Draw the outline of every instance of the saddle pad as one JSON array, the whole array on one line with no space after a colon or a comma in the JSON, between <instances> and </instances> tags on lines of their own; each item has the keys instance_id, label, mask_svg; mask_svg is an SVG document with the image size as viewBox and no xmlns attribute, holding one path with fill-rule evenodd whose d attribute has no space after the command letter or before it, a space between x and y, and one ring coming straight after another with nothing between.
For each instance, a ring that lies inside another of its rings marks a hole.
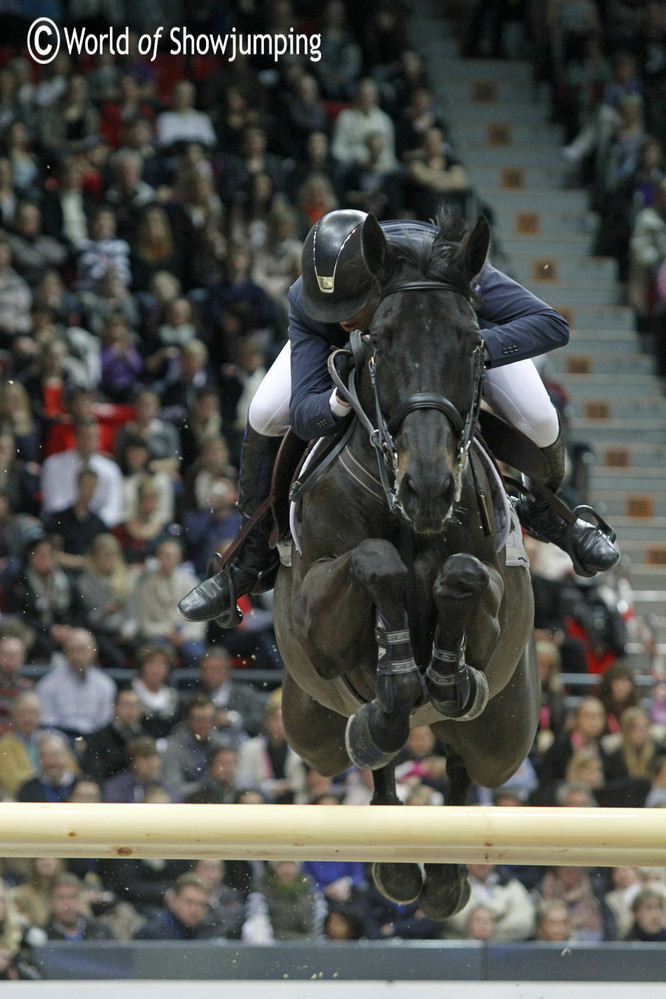
<instances>
[{"instance_id":1,"label":"saddle pad","mask_svg":"<svg viewBox=\"0 0 666 999\"><path fill-rule=\"evenodd\" d=\"M289 523L292 540L299 554L302 554L300 531L300 521L298 517L297 509L299 504L296 502L290 502ZM300 470L301 476L319 451L326 443L326 438L320 438L307 455ZM291 566L291 543L287 541L278 543L278 548L282 563L288 566Z\"/></svg>"},{"instance_id":2,"label":"saddle pad","mask_svg":"<svg viewBox=\"0 0 666 999\"><path fill-rule=\"evenodd\" d=\"M529 559L524 544L522 528L519 521L517 513L506 492L503 481L495 464L489 457L482 445L475 439L473 443L482 457L488 471L493 501L493 507L498 533L497 548L498 552L505 547L505 565L510 566L522 566L529 567Z\"/></svg>"},{"instance_id":3,"label":"saddle pad","mask_svg":"<svg viewBox=\"0 0 666 999\"><path fill-rule=\"evenodd\" d=\"M528 555L524 543L524 538L522 528L517 514L512 504L509 501L510 519L510 524L505 549L505 564L510 567L519 566L529 567L530 564Z\"/></svg>"}]
</instances>

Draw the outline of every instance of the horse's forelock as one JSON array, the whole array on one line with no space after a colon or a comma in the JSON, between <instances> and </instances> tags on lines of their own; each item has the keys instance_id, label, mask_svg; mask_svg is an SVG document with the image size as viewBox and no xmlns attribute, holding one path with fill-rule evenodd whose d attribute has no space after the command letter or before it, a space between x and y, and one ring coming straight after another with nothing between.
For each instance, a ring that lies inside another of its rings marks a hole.
<instances>
[{"instance_id":1,"label":"horse's forelock","mask_svg":"<svg viewBox=\"0 0 666 999\"><path fill-rule=\"evenodd\" d=\"M416 267L425 279L457 285L463 294L474 299L467 277L456 263L457 254L462 244L469 234L469 226L464 218L451 212L446 206L438 211L431 223L437 228L432 239L409 242L405 240L397 249L398 258ZM390 284L394 279L399 277L399 265L391 276Z\"/></svg>"},{"instance_id":2,"label":"horse's forelock","mask_svg":"<svg viewBox=\"0 0 666 999\"><path fill-rule=\"evenodd\" d=\"M454 213L446 206L442 206L438 211L432 221L437 230L435 238L435 243L439 240L449 243L461 244L469 232L469 227L467 222L463 216Z\"/></svg>"}]
</instances>

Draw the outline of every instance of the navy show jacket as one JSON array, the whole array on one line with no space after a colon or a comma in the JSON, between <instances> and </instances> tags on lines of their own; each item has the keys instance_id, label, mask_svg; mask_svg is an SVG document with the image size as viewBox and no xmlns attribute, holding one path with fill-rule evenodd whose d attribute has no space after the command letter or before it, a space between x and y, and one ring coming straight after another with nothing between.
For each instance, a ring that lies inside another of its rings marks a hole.
<instances>
[{"instance_id":1,"label":"navy show jacket","mask_svg":"<svg viewBox=\"0 0 666 999\"><path fill-rule=\"evenodd\" d=\"M536 356L567 344L569 336L569 325L561 315L507 275L487 261L478 280L479 305L477 314L490 358L489 367L495 367ZM330 410L330 399L333 387L327 367L328 356L332 349L345 346L349 335L336 323L323 323L312 320L305 311L302 300L302 279L300 278L289 288L289 337L291 345L291 380L290 423L295 433L304 441L333 433L340 421ZM429 240L437 230L432 224L415 221L399 220L380 223L391 244L399 250L401 242Z\"/></svg>"}]
</instances>

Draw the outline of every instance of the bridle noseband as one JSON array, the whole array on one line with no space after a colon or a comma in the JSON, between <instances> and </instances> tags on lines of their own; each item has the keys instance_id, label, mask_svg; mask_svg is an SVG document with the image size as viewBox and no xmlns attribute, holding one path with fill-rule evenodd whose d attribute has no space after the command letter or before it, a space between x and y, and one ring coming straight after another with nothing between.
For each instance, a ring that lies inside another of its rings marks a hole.
<instances>
[{"instance_id":1,"label":"bridle noseband","mask_svg":"<svg viewBox=\"0 0 666 999\"><path fill-rule=\"evenodd\" d=\"M346 386L337 372L334 361L336 351L329 356L329 370L338 391L351 405L355 414L368 433L370 442L376 452L380 479L390 511L404 512L396 491L389 477L396 481L398 466L398 456L393 437L406 417L415 410L432 409L442 412L450 423L457 437L457 474L463 474L480 409L485 369L483 341L474 350L474 378L472 403L464 417L452 402L443 395L435 393L414 393L398 404L387 421L381 412L376 381L376 368L374 348L368 362L368 368L375 405L375 426L364 411L357 392L355 371ZM383 290L379 296L378 305L388 296L400 292L430 290L446 290L455 292L471 302L471 297L458 285L452 282L423 280L391 285ZM365 355L361 330L351 333L351 348L355 359Z\"/></svg>"}]
</instances>

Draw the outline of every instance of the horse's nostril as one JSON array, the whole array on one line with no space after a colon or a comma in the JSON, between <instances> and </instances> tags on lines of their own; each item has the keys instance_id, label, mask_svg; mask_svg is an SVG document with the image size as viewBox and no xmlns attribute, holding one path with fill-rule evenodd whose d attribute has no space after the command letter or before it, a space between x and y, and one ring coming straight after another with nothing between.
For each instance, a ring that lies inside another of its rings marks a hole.
<instances>
[{"instance_id":1,"label":"horse's nostril","mask_svg":"<svg viewBox=\"0 0 666 999\"><path fill-rule=\"evenodd\" d=\"M440 494L449 505L453 502L455 491L455 479L453 473L449 471L441 477L441 487Z\"/></svg>"},{"instance_id":2,"label":"horse's nostril","mask_svg":"<svg viewBox=\"0 0 666 999\"><path fill-rule=\"evenodd\" d=\"M403 492L405 497L418 498L419 490L417 485L413 477L409 472L404 476L403 483Z\"/></svg>"}]
</instances>

